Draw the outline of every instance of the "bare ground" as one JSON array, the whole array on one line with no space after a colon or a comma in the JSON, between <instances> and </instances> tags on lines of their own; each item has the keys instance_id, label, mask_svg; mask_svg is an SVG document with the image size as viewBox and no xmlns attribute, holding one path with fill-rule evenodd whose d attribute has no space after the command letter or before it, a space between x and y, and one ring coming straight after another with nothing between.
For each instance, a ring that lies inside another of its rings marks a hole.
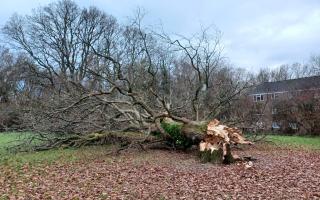
<instances>
[{"instance_id":1,"label":"bare ground","mask_svg":"<svg viewBox=\"0 0 320 200\"><path fill-rule=\"evenodd\" d=\"M16 170L0 166L0 198L6 199L320 199L320 151L314 151L283 149L259 146L247 148L243 150L237 150L238 154L254 156L257 160L251 168L245 169L245 163L240 163L229 165L223 165L201 164L195 154L155 150L144 152L127 152L117 157L103 156L74 162L58 163L33 167L27 165L21 170Z\"/></svg>"}]
</instances>

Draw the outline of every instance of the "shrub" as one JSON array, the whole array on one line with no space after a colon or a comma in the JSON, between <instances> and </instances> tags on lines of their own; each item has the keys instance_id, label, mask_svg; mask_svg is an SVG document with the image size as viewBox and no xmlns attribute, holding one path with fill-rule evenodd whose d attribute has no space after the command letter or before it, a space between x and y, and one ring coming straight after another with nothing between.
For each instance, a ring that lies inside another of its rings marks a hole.
<instances>
[{"instance_id":1,"label":"shrub","mask_svg":"<svg viewBox=\"0 0 320 200\"><path fill-rule=\"evenodd\" d=\"M19 110L14 107L15 106L0 104L0 133L1 131L12 130L17 129L20 124L21 124L21 120L19 114Z\"/></svg>"}]
</instances>

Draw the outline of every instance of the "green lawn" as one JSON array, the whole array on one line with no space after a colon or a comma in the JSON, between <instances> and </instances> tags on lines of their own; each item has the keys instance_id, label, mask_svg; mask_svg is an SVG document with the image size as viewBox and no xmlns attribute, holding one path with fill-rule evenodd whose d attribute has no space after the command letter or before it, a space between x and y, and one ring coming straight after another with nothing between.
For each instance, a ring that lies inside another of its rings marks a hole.
<instances>
[{"instance_id":1,"label":"green lawn","mask_svg":"<svg viewBox=\"0 0 320 200\"><path fill-rule=\"evenodd\" d=\"M6 133L0 133L0 155L6 154L7 153L7 149L14 146L19 144L21 140L21 139L26 138L30 136L30 133L21 133L10 132Z\"/></svg>"},{"instance_id":2,"label":"green lawn","mask_svg":"<svg viewBox=\"0 0 320 200\"><path fill-rule=\"evenodd\" d=\"M292 136L274 135L269 135L268 134L267 139L273 142L277 145L283 145L291 147L299 147L311 149L320 149L320 137L302 136Z\"/></svg>"},{"instance_id":3,"label":"green lawn","mask_svg":"<svg viewBox=\"0 0 320 200\"><path fill-rule=\"evenodd\" d=\"M80 159L92 159L105 154L110 151L110 146L100 146L76 148L72 149L73 148L65 149L56 149L44 151L37 152L33 151L16 153L9 151L8 152L8 148L13 147L13 146L21 143L21 139L30 137L32 133L0 133L0 165L7 165L19 168L26 164L36 165L37 164L48 164L56 162L71 162L76 161ZM27 147L24 148L28 149Z\"/></svg>"},{"instance_id":4,"label":"green lawn","mask_svg":"<svg viewBox=\"0 0 320 200\"><path fill-rule=\"evenodd\" d=\"M110 152L112 146L108 145L100 146L92 146L79 148L59 149L37 152L32 151L28 152L24 152L16 153L8 151L7 149L16 145L20 143L22 138L27 138L33 135L30 133L0 133L0 165L6 165L13 166L18 168L26 164L32 164L30 165L47 163L48 164L56 162L70 162L77 161L81 159L93 159L98 157L103 156ZM320 137L293 136L268 135L267 139L277 145L296 148L320 149Z\"/></svg>"}]
</instances>

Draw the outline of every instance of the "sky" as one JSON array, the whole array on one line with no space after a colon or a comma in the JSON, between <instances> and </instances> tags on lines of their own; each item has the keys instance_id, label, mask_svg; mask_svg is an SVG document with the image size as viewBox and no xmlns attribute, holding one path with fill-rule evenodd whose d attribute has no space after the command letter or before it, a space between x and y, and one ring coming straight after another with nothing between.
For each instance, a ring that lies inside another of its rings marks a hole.
<instances>
[{"instance_id":1,"label":"sky","mask_svg":"<svg viewBox=\"0 0 320 200\"><path fill-rule=\"evenodd\" d=\"M128 18L133 15L135 10L139 7L144 9L146 13L145 24L157 26L161 24L167 33L189 35L200 31L201 27L216 26L222 33L222 43L224 47L224 54L234 66L256 71L260 68L269 67L273 68L285 64L289 64L297 62L306 63L311 55L320 55L320 0L218 0L73 0L82 7L95 6L109 14L115 16L119 21L124 23ZM56 0L1 0L0 5L0 26L3 26L13 13L17 13L22 15L29 14L33 8L45 5Z\"/></svg>"}]
</instances>

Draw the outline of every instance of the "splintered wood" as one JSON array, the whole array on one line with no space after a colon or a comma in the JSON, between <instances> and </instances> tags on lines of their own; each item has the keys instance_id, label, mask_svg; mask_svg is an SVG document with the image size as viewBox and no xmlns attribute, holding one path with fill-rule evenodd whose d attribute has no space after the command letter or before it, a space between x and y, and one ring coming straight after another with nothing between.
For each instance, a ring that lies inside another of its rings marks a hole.
<instances>
[{"instance_id":1,"label":"splintered wood","mask_svg":"<svg viewBox=\"0 0 320 200\"><path fill-rule=\"evenodd\" d=\"M214 119L208 123L207 128L206 134L203 140L204 141L201 141L199 145L200 149L200 152L206 154L217 154L214 152L221 151L222 149L223 154L222 152L221 158L214 155L214 159L222 160L220 161L222 162L233 162L233 158L230 151L230 144L252 144L252 143L246 140L243 136L240 130L236 128L232 128L222 124L216 119ZM206 162L212 162L212 158L209 157L211 156L204 156L205 158L209 158L209 160L203 160ZM226 159L230 160L226 161ZM217 162L216 160L213 162Z\"/></svg>"}]
</instances>

